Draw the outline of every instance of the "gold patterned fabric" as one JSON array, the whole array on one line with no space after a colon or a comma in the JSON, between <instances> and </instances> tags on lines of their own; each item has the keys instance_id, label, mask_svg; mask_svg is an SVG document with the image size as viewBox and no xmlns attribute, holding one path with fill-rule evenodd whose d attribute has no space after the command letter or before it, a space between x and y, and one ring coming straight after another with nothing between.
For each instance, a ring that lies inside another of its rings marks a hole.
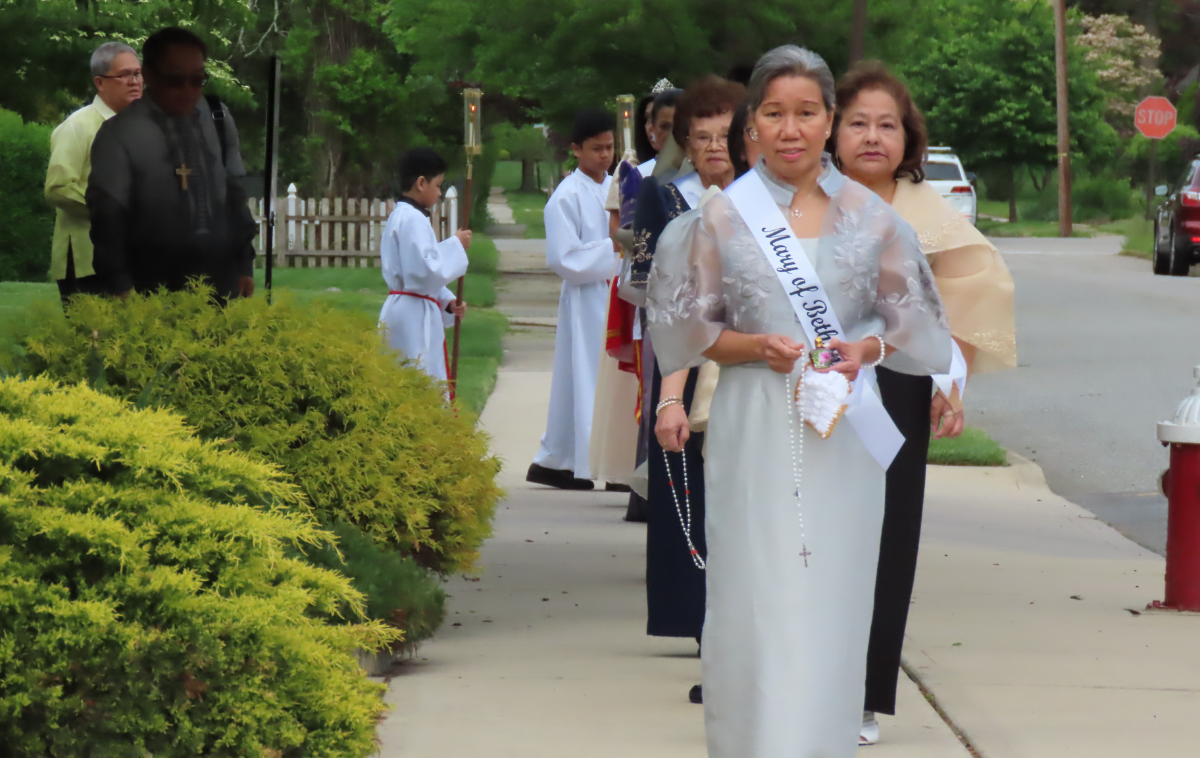
<instances>
[{"instance_id":1,"label":"gold patterned fabric","mask_svg":"<svg viewBox=\"0 0 1200 758\"><path fill-rule=\"evenodd\" d=\"M998 250L965 218L945 201L935 188L924 182L917 184L906 178L900 178L892 204L895 211L913 227L936 279L949 320L953 336L959 341L973 374L1013 368L1017 365L1013 296L1015 284Z\"/></svg>"}]
</instances>

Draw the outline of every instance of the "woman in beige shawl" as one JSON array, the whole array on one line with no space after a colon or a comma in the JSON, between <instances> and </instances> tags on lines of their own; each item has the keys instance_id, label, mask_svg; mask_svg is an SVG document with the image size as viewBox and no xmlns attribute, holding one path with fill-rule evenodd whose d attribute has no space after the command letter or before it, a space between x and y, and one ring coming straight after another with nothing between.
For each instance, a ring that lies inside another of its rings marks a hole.
<instances>
[{"instance_id":1,"label":"woman in beige shawl","mask_svg":"<svg viewBox=\"0 0 1200 758\"><path fill-rule=\"evenodd\" d=\"M837 89L837 112L831 149L843 174L873 190L915 229L942 296L954 339L970 374L1016 367L1012 279L998 251L976 228L924 180L923 162L928 145L925 124L905 85L877 62L857 66L843 78ZM909 376L880 368L877 375L883 402L907 441L887 473L885 511L868 660L864 723L860 744L873 744L879 737L875 712L894 714L901 649L916 569L925 483L925 467L930 435L953 438L963 432L963 377L942 377L937 392L931 377Z\"/></svg>"}]
</instances>

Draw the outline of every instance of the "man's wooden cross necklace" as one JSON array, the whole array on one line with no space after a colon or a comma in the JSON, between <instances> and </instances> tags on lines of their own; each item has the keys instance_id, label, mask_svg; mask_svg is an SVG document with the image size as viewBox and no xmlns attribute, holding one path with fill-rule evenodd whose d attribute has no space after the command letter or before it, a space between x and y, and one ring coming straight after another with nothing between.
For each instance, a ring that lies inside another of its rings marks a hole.
<instances>
[{"instance_id":1,"label":"man's wooden cross necklace","mask_svg":"<svg viewBox=\"0 0 1200 758\"><path fill-rule=\"evenodd\" d=\"M185 163L175 170L175 174L180 177L181 185L181 189L184 191L188 191L187 179L193 172L193 170L187 167L186 163Z\"/></svg>"}]
</instances>

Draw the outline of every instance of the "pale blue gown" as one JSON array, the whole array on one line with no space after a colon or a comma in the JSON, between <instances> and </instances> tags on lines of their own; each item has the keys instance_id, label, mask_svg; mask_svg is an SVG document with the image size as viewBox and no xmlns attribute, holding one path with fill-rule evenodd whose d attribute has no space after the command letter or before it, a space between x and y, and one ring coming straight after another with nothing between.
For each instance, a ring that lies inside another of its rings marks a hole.
<instances>
[{"instance_id":1,"label":"pale blue gown","mask_svg":"<svg viewBox=\"0 0 1200 758\"><path fill-rule=\"evenodd\" d=\"M884 472L845 418L825 441L795 419L787 378L761 363L723 366L709 419L706 462L707 611L703 634L703 682L708 753L711 758L849 758L855 755L863 706L865 667L884 500ZM883 364L900 372L923 374L946 372L951 360L950 333L936 285L913 230L872 192L842 176L827 160L819 185L831 199L819 239L804 245L850 341L878 333L898 351ZM647 320L663 375L697 364L722 331L783 334L801 343L807 339L780 283L732 202L723 194L670 223L660 240L648 284ZM786 211L795 191L760 165L758 170L775 201ZM802 434L799 509L795 495L792 434Z\"/></svg>"}]
</instances>

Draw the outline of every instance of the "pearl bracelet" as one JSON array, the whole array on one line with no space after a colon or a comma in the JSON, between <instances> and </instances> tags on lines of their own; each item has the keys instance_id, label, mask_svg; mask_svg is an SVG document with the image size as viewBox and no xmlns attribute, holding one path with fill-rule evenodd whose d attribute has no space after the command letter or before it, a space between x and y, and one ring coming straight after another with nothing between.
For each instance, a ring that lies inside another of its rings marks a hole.
<instances>
[{"instance_id":1,"label":"pearl bracelet","mask_svg":"<svg viewBox=\"0 0 1200 758\"><path fill-rule=\"evenodd\" d=\"M670 396L661 400L656 407L656 414L661 412L664 409L672 405L684 405L682 397Z\"/></svg>"},{"instance_id":2,"label":"pearl bracelet","mask_svg":"<svg viewBox=\"0 0 1200 758\"><path fill-rule=\"evenodd\" d=\"M886 346L882 337L877 334L872 334L863 339L875 338L879 343L880 349L880 353L877 359L865 367L868 368L875 368L879 366L886 357Z\"/></svg>"}]
</instances>

